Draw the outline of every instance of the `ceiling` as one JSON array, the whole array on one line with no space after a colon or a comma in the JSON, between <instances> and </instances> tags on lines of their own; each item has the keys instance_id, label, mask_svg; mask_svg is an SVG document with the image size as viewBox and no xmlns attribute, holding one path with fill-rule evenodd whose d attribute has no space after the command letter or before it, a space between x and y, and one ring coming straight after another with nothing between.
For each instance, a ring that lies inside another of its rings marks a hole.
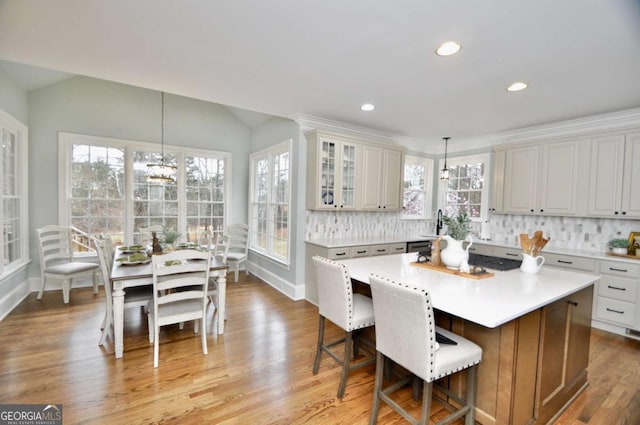
<instances>
[{"instance_id":1,"label":"ceiling","mask_svg":"<svg viewBox=\"0 0 640 425\"><path fill-rule=\"evenodd\" d=\"M256 125L262 118L244 110L291 118L309 116L372 129L418 146L440 144L443 136L452 136L451 143L536 125L640 107L640 0L489 0L468 2L445 0L260 0L209 1L135 0L58 0L49 2L0 0L0 59L59 71L58 77L85 75L228 105ZM463 47L459 54L445 58L434 54L437 45L449 40L459 41ZM526 81L530 86L522 92L508 93L505 88L514 81ZM360 110L361 103L372 102L377 108L369 113Z\"/></svg>"}]
</instances>

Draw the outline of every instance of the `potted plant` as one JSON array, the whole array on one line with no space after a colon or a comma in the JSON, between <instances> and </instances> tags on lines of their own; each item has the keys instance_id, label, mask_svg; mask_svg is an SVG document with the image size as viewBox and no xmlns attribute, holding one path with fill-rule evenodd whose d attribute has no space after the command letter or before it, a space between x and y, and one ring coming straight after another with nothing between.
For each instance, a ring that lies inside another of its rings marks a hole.
<instances>
[{"instance_id":1,"label":"potted plant","mask_svg":"<svg viewBox=\"0 0 640 425\"><path fill-rule=\"evenodd\" d=\"M628 249L629 243L627 239L619 238L614 238L616 239L612 239L608 242L608 246L613 254L622 254L626 255L628 253Z\"/></svg>"},{"instance_id":2,"label":"potted plant","mask_svg":"<svg viewBox=\"0 0 640 425\"><path fill-rule=\"evenodd\" d=\"M468 250L472 243L471 236L469 235L471 230L470 225L471 220L467 214L463 213L456 216L442 216L443 223L447 225L447 233L442 237L447 243L445 248L441 251L440 256L442 261L447 268L454 269L459 269L462 263L468 260ZM470 243L464 249L462 243L465 239Z\"/></svg>"},{"instance_id":3,"label":"potted plant","mask_svg":"<svg viewBox=\"0 0 640 425\"><path fill-rule=\"evenodd\" d=\"M164 229L163 227L164 242L169 246L173 247L180 235L175 229L165 227Z\"/></svg>"}]
</instances>

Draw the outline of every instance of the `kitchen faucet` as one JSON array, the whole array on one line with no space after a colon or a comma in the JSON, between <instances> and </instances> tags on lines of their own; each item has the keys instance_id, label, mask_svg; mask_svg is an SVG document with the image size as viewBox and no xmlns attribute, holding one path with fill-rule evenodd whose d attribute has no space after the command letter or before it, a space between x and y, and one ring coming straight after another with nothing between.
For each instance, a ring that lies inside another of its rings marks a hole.
<instances>
[{"instance_id":1,"label":"kitchen faucet","mask_svg":"<svg viewBox=\"0 0 640 425\"><path fill-rule=\"evenodd\" d=\"M436 235L439 235L440 233L440 229L441 231L443 227L442 216L442 211L440 208L437 213L436 226Z\"/></svg>"}]
</instances>

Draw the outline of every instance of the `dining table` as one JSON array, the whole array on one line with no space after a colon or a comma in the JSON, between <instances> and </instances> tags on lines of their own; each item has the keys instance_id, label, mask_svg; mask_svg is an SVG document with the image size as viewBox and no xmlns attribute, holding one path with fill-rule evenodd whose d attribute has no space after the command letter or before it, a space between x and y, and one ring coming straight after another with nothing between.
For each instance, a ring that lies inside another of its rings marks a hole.
<instances>
[{"instance_id":1,"label":"dining table","mask_svg":"<svg viewBox=\"0 0 640 425\"><path fill-rule=\"evenodd\" d=\"M141 261L136 264L124 263L117 260L120 255L115 255L110 278L113 294L114 333L115 347L115 358L122 358L124 351L123 333L124 319L124 300L127 288L146 286L153 285L152 261ZM225 309L226 301L226 278L228 266L219 258L212 255L210 265L210 274L217 277L218 318L217 323L217 334L224 334L225 319L226 315ZM121 254L119 247L116 254Z\"/></svg>"}]
</instances>

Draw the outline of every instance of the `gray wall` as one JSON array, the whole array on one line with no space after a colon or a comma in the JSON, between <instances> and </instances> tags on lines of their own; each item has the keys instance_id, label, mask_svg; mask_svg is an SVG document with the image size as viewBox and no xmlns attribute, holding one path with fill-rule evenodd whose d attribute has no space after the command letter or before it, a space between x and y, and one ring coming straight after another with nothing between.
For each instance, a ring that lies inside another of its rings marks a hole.
<instances>
[{"instance_id":1,"label":"gray wall","mask_svg":"<svg viewBox=\"0 0 640 425\"><path fill-rule=\"evenodd\" d=\"M158 143L161 137L160 124L161 97L160 92L86 77L75 77L29 93L28 100L30 139L30 152L29 156L31 251L33 260L38 258L34 229L49 224L58 223L58 135L60 131ZM251 131L222 105L165 94L165 144L232 152L232 200L228 210L231 222L238 216L247 221L248 159L251 142ZM39 265L33 264L29 271L32 276L39 274Z\"/></svg>"},{"instance_id":2,"label":"gray wall","mask_svg":"<svg viewBox=\"0 0 640 425\"><path fill-rule=\"evenodd\" d=\"M304 270L296 266L297 257L304 259L304 246L303 242L304 232L304 209L300 210L298 201L301 195L304 201L305 191L306 164L298 160L301 150L306 151L299 141L299 127L297 123L288 119L274 117L253 129L252 135L251 151L256 152L289 139L293 139L291 159L292 172L291 177L290 224L289 222L290 242L290 266L289 271L283 266L258 255L250 254L250 261L262 268L293 285L303 285ZM303 219L299 219L301 212Z\"/></svg>"}]
</instances>

